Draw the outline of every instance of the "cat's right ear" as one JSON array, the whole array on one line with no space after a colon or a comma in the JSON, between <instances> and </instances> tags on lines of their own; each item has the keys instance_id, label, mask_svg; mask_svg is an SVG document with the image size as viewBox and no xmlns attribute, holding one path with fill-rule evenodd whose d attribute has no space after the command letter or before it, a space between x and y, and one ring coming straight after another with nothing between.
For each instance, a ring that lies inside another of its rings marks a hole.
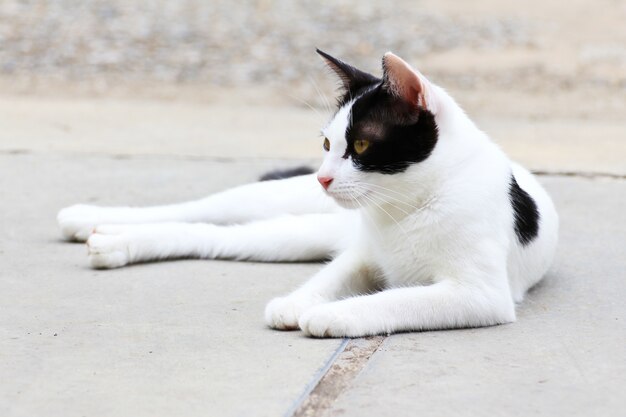
<instances>
[{"instance_id":1,"label":"cat's right ear","mask_svg":"<svg viewBox=\"0 0 626 417\"><path fill-rule=\"evenodd\" d=\"M424 109L429 110L432 114L437 114L437 106L435 101L433 89L429 81L418 71L414 69L405 61L391 52L387 52L383 58L383 87L390 93L406 102Z\"/></svg>"},{"instance_id":2,"label":"cat's right ear","mask_svg":"<svg viewBox=\"0 0 626 417\"><path fill-rule=\"evenodd\" d=\"M327 65L340 79L342 83L342 87L347 91L355 91L362 87L375 83L380 82L380 79L371 74L362 71L318 49L316 51L324 60Z\"/></svg>"}]
</instances>

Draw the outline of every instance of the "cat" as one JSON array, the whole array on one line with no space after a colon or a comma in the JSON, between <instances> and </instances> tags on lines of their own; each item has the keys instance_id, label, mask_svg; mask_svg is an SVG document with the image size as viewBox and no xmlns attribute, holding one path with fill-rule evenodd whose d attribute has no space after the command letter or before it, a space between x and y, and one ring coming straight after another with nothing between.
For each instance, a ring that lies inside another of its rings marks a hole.
<instances>
[{"instance_id":1,"label":"cat","mask_svg":"<svg viewBox=\"0 0 626 417\"><path fill-rule=\"evenodd\" d=\"M265 309L265 320L271 328L284 330L301 329L305 335L316 337L353 337L411 331L487 326L513 322L516 318L515 304L523 299L526 291L540 280L551 264L558 239L558 216L550 197L529 171L514 163L481 131L444 90L392 53L384 54L382 78L369 74L319 50L319 54L341 81L337 110L323 130L323 162L317 173L247 184L196 201L173 205L142 208L78 205L60 210L58 221L64 237L87 242L92 268L117 268L131 263L185 257L264 261L307 261L333 259L308 281L288 295L271 300Z\"/></svg>"}]
</instances>

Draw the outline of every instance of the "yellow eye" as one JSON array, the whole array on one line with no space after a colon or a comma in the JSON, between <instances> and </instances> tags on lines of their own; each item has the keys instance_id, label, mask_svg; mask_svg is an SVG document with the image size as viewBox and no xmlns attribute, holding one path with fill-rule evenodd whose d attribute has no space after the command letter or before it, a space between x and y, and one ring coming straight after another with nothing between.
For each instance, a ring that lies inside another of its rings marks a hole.
<instances>
[{"instance_id":1,"label":"yellow eye","mask_svg":"<svg viewBox=\"0 0 626 417\"><path fill-rule=\"evenodd\" d=\"M328 138L325 138L323 143L323 147L325 151L329 151L330 149L330 142Z\"/></svg>"},{"instance_id":2,"label":"yellow eye","mask_svg":"<svg viewBox=\"0 0 626 417\"><path fill-rule=\"evenodd\" d=\"M368 148L370 143L368 140L361 139L354 141L354 149L357 154L362 154Z\"/></svg>"}]
</instances>

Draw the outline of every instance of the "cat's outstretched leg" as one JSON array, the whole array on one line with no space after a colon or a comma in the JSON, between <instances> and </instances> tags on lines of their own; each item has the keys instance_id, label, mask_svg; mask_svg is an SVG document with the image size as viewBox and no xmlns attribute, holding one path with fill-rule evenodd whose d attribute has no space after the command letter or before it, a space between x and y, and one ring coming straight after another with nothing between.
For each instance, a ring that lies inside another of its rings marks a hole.
<instances>
[{"instance_id":1,"label":"cat's outstretched leg","mask_svg":"<svg viewBox=\"0 0 626 417\"><path fill-rule=\"evenodd\" d=\"M68 240L86 241L96 226L104 224L133 224L171 222L203 222L217 224L234 224L275 217L286 214L329 213L339 210L335 202L325 194L313 174L272 181L258 182L240 186L217 193L200 200L177 204L149 207L102 207L90 205L76 205L60 210L57 219L63 235Z\"/></svg>"},{"instance_id":2,"label":"cat's outstretched leg","mask_svg":"<svg viewBox=\"0 0 626 417\"><path fill-rule=\"evenodd\" d=\"M506 277L503 277L503 285L499 288L477 283L460 283L453 280L445 280L429 286L390 289L371 295L361 296L316 306L303 313L299 321L299 326L306 335L317 337L360 337L378 334L388 334L403 331L414 331L488 326L515 321L514 304L506 283Z\"/></svg>"},{"instance_id":3,"label":"cat's outstretched leg","mask_svg":"<svg viewBox=\"0 0 626 417\"><path fill-rule=\"evenodd\" d=\"M349 245L346 241L353 233L358 216L355 212L345 212L340 213L312 214L281 217L238 225L223 226L203 223L166 223L131 225L105 225L97 226L94 233L87 240L90 264L95 268L115 268L134 263L176 258L232 259L268 262L321 260L329 257Z\"/></svg>"},{"instance_id":4,"label":"cat's outstretched leg","mask_svg":"<svg viewBox=\"0 0 626 417\"><path fill-rule=\"evenodd\" d=\"M374 271L370 269L358 250L350 249L342 253L307 282L287 296L276 298L269 302L265 310L265 320L270 327L281 330L293 330L298 328L298 321L304 312L317 305L336 300L342 297L352 296L372 292L378 289L376 285Z\"/></svg>"}]
</instances>

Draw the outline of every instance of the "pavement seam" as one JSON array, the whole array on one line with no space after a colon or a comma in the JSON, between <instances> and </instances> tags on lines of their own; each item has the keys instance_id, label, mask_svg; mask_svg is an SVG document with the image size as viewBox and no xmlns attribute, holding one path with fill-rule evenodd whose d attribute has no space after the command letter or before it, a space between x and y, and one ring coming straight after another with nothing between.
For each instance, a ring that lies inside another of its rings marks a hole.
<instances>
[{"instance_id":1,"label":"pavement seam","mask_svg":"<svg viewBox=\"0 0 626 417\"><path fill-rule=\"evenodd\" d=\"M314 375L310 382L305 387L303 391L294 402L284 415L284 417L292 417L296 411L307 399L311 393L330 369L334 362L343 352L350 341L350 339L342 339L342 342L324 364Z\"/></svg>"},{"instance_id":2,"label":"pavement seam","mask_svg":"<svg viewBox=\"0 0 626 417\"><path fill-rule=\"evenodd\" d=\"M316 164L316 159L312 157L297 157L299 158L280 156L276 157L258 156L245 156L229 157L209 156L185 154L171 154L129 153L131 154L119 153L81 152L51 151L52 152L42 152L25 149L6 149L0 151L0 155L17 156L35 154L33 155L43 154L48 155L53 154L61 156L77 156L100 157L110 159L141 159L145 160L172 159L187 161L203 161L221 163L230 163L255 161L264 162L270 161L292 162L295 164ZM587 178L592 179L598 178L619 179L626 179L626 174L619 174L607 172L587 171L563 171L531 170L532 173L538 176L557 176Z\"/></svg>"},{"instance_id":3,"label":"pavement seam","mask_svg":"<svg viewBox=\"0 0 626 417\"><path fill-rule=\"evenodd\" d=\"M622 174L618 174L603 172L597 172L589 171L591 172L571 171L552 171L536 170L532 170L532 174L539 176L556 176L573 177L594 179L597 178L622 179L626 179L626 175Z\"/></svg>"},{"instance_id":4,"label":"pavement seam","mask_svg":"<svg viewBox=\"0 0 626 417\"><path fill-rule=\"evenodd\" d=\"M319 378L314 379L314 383L310 384L286 415L286 417L320 417L330 411L335 401L350 385L367 364L372 355L377 351L386 339L386 336L373 336L359 339L346 339L342 345L328 362L329 366L318 373Z\"/></svg>"},{"instance_id":5,"label":"pavement seam","mask_svg":"<svg viewBox=\"0 0 626 417\"><path fill-rule=\"evenodd\" d=\"M80 156L118 160L151 160L172 159L184 161L200 161L226 163L230 163L242 161L248 162L251 161L291 161L295 164L300 163L309 163L313 164L317 163L317 159L313 157L273 156L225 156L203 155L197 155L181 153L170 154L160 153L131 153L109 152L93 152L87 151L83 152L61 151L44 151L17 148L15 149L0 149L0 155L11 156L36 155L54 156Z\"/></svg>"}]
</instances>

